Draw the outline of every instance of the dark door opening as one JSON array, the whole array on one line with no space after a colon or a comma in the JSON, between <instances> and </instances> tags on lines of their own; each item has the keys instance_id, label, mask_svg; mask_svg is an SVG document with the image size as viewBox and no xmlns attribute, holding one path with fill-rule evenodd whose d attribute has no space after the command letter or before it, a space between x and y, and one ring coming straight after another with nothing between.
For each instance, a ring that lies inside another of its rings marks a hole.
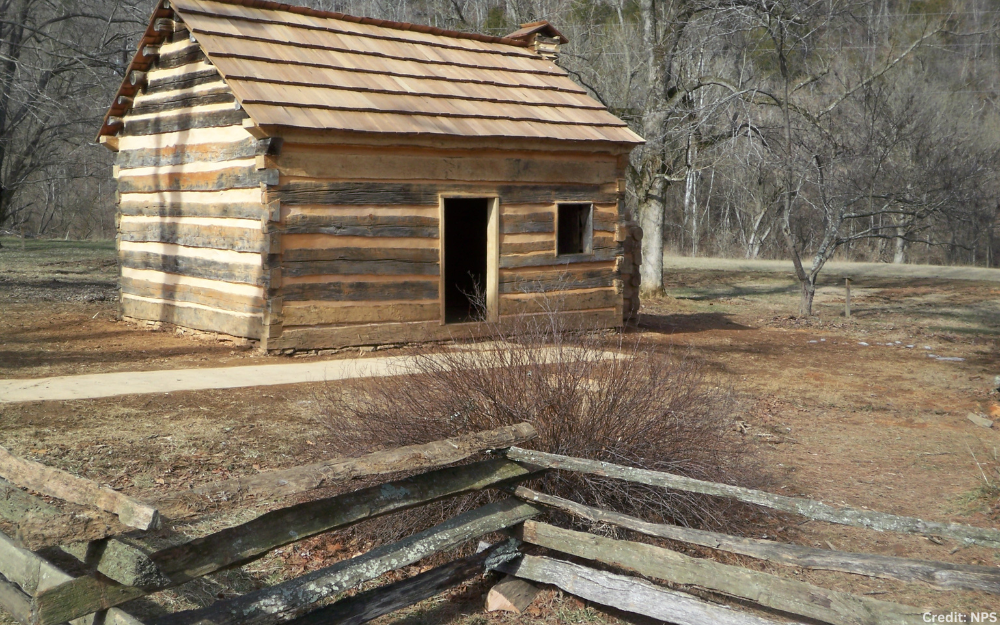
<instances>
[{"instance_id":1,"label":"dark door opening","mask_svg":"<svg viewBox=\"0 0 1000 625\"><path fill-rule=\"evenodd\" d=\"M450 323L485 320L486 316L487 261L489 210L490 198L445 198L444 203L444 278L445 322Z\"/></svg>"}]
</instances>

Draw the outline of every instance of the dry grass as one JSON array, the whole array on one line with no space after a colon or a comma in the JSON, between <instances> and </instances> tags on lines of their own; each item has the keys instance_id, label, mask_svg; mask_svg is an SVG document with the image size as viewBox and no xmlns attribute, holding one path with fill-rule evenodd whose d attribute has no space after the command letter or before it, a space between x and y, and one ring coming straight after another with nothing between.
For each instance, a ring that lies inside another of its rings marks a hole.
<instances>
[{"instance_id":1,"label":"dry grass","mask_svg":"<svg viewBox=\"0 0 1000 625\"><path fill-rule=\"evenodd\" d=\"M540 434L529 446L544 451L681 474L701 479L755 487L764 482L750 443L735 431L739 403L733 390L714 384L695 360L649 350L641 341L604 333L573 334L562 327L558 315L524 315L514 323L492 328L493 334L486 342L460 345L442 354L440 349L418 352L409 364L418 373L364 382L349 395L328 394L323 418L337 452L349 455L424 442L529 421ZM747 514L747 508L726 501L573 473L550 472L534 484L537 488L584 503L660 521L720 529L730 528ZM425 508L419 515L399 515L378 522L379 540L389 540L413 531L415 526L436 523L482 501L482 497L466 497Z\"/></svg>"}]
</instances>

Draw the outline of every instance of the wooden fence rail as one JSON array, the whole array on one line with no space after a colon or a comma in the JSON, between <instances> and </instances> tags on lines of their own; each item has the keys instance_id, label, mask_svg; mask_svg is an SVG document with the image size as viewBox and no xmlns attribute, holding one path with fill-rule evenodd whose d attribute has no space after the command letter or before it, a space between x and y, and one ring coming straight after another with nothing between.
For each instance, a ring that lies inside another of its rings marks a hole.
<instances>
[{"instance_id":1,"label":"wooden fence rail","mask_svg":"<svg viewBox=\"0 0 1000 625\"><path fill-rule=\"evenodd\" d=\"M954 564L945 562L919 560L862 553L850 553L786 544L768 540L739 537L672 525L651 523L637 518L576 503L566 499L534 491L518 485L513 491L514 495L526 501L557 509L594 522L607 523L644 534L751 557L784 565L811 569L840 571L860 575L912 582L920 582L942 589L981 591L1000 595L1000 568L996 567Z\"/></svg>"},{"instance_id":2,"label":"wooden fence rail","mask_svg":"<svg viewBox=\"0 0 1000 625\"><path fill-rule=\"evenodd\" d=\"M239 502L251 498L259 499L287 496L361 477L387 474L404 470L411 471L441 467L458 462L485 451L504 448L530 441L538 434L529 423L521 423L488 431L469 434L424 444L407 446L376 452L355 458L339 459L281 470L270 471L247 477L236 478L166 495L156 501L163 515L175 519L188 517L216 506L221 502Z\"/></svg>"},{"instance_id":3,"label":"wooden fence rail","mask_svg":"<svg viewBox=\"0 0 1000 625\"><path fill-rule=\"evenodd\" d=\"M21 622L28 623L33 619L31 608L32 595L40 590L44 590L71 581L72 577L40 556L17 546L15 540L0 532L0 605ZM102 615L101 624L106 625L143 625L139 621L120 609L113 608ZM95 625L95 615L91 614L69 621L72 625Z\"/></svg>"},{"instance_id":4,"label":"wooden fence rail","mask_svg":"<svg viewBox=\"0 0 1000 625\"><path fill-rule=\"evenodd\" d=\"M1000 530L950 523L942 523L848 507L835 507L812 500L789 497L741 487L704 481L672 474L628 467L599 461L581 459L512 447L506 452L509 459L543 468L568 470L682 491L735 499L739 501L798 515L811 519L875 530L943 537L992 548L1000 548Z\"/></svg>"},{"instance_id":5,"label":"wooden fence rail","mask_svg":"<svg viewBox=\"0 0 1000 625\"><path fill-rule=\"evenodd\" d=\"M665 548L639 543L615 540L590 534L567 530L536 522L525 522L520 536L525 542L570 555L630 570L645 576L687 586L693 586L747 600L768 608L834 625L890 625L922 622L920 609L826 589L810 584L740 567L721 564L709 559L693 558Z\"/></svg>"},{"instance_id":6,"label":"wooden fence rail","mask_svg":"<svg viewBox=\"0 0 1000 625\"><path fill-rule=\"evenodd\" d=\"M938 588L1000 593L1000 569L817 549L648 522L618 512L606 511L527 488L521 483L548 470L570 470L687 492L726 497L819 520L880 530L937 535L986 546L1000 546L1000 531L847 508L664 473L513 447L536 436L529 423L496 430L222 482L159 499L156 505L177 519L206 510L221 498L230 504L300 493L354 477L420 470L418 475L337 495L279 507L250 521L163 549L150 549L140 533L63 547L82 561L91 574L73 578L17 541L0 533L0 606L28 625L96 625L144 625L115 605L257 559L277 548L369 519L484 489L514 495L463 513L422 532L282 583L195 610L179 611L156 619L152 625L317 625L330 622L360 624L436 595L489 569L548 584L603 605L685 625L775 625L771 612L832 625L909 625L925 621L922 609L827 589L778 575L685 555L662 546L607 538L533 521L546 507L655 537L747 556L776 564L927 583ZM524 555L512 540L388 585L325 605L331 598L370 580L496 532L512 533L549 556ZM42 501L14 487L9 505L0 501L0 515L17 517L18 510L54 519L65 518ZM671 589L635 576L591 568L552 557L561 554L673 584ZM707 601L677 588L691 588L740 601L739 609ZM498 448L503 454L457 466L446 466Z\"/></svg>"},{"instance_id":7,"label":"wooden fence rail","mask_svg":"<svg viewBox=\"0 0 1000 625\"><path fill-rule=\"evenodd\" d=\"M178 546L162 550L149 556L166 579L165 583L135 586L129 586L89 576L82 577L39 593L33 598L33 611L38 625L53 625L125 602L152 592L178 585L224 568L246 562L279 547L328 531L349 526L363 520L421 505L431 501L477 490L529 475L533 470L508 460L496 459L458 467L442 469L394 482L273 511L251 521Z\"/></svg>"},{"instance_id":8,"label":"wooden fence rail","mask_svg":"<svg viewBox=\"0 0 1000 625\"><path fill-rule=\"evenodd\" d=\"M0 446L0 476L16 485L28 488L44 494L78 504L91 506L117 515L123 524L143 530L153 529L159 525L159 513L155 508L97 483L42 464L14 456L4 448Z\"/></svg>"},{"instance_id":9,"label":"wooden fence rail","mask_svg":"<svg viewBox=\"0 0 1000 625\"><path fill-rule=\"evenodd\" d=\"M171 512L187 513L214 495L257 498L283 496L364 475L374 475L434 468L419 475L339 495L279 508L249 521L169 548L151 551L141 536L104 538L95 542L66 545L63 550L84 562L95 574L73 578L11 539L0 533L0 605L24 623L47 625L70 622L76 625L92 625L98 612L105 615L102 622L120 625L138 625L137 621L114 606L150 593L177 586L210 573L253 560L279 547L368 519L485 488L502 486L531 476L535 469L499 457L454 467L436 468L467 459L475 454L528 440L536 435L530 424L524 424L371 454L360 458L322 463L211 485L201 491L165 499ZM538 513L531 505L508 499L469 513L402 542L368 553L327 571L328 577L309 581L307 590L296 589L302 578L264 591L280 599L288 594L313 597L304 604L288 603L287 614L310 610L314 603L348 582L372 578L443 549L452 548L470 539L514 525ZM18 489L11 488L16 504L0 510L17 522L22 514L39 511L48 518L65 518L57 509ZM14 465L39 472L34 477L10 473L33 486L38 475L49 475L48 467L34 467L15 459ZM264 598L256 618L266 620L275 599ZM471 570L468 566L449 569L452 579ZM185 612L165 618L186 621ZM245 616L233 617L232 622L247 622ZM422 593L427 591L427 584L416 584ZM211 608L223 609L223 601Z\"/></svg>"},{"instance_id":10,"label":"wooden fence rail","mask_svg":"<svg viewBox=\"0 0 1000 625\"><path fill-rule=\"evenodd\" d=\"M621 610L654 618L679 625L803 625L802 623L790 624L786 621L778 621L753 615L724 606L701 600L687 594L667 589L637 578L600 571L575 564L545 557L526 555L520 560L499 566L498 570L523 579L554 585L569 593L590 601Z\"/></svg>"},{"instance_id":11,"label":"wooden fence rail","mask_svg":"<svg viewBox=\"0 0 1000 625\"><path fill-rule=\"evenodd\" d=\"M380 547L361 555L277 585L230 600L218 602L204 609L171 614L156 621L155 625L267 625L287 620L320 601L366 581L416 562L430 555L455 548L466 542L516 525L539 514L539 508L511 499L505 499L468 512L398 542Z\"/></svg>"},{"instance_id":12,"label":"wooden fence rail","mask_svg":"<svg viewBox=\"0 0 1000 625\"><path fill-rule=\"evenodd\" d=\"M459 559L394 583L379 587L336 602L330 605L290 621L288 625L358 625L433 597L484 572L489 558L493 556L502 545L487 549L476 554Z\"/></svg>"}]
</instances>

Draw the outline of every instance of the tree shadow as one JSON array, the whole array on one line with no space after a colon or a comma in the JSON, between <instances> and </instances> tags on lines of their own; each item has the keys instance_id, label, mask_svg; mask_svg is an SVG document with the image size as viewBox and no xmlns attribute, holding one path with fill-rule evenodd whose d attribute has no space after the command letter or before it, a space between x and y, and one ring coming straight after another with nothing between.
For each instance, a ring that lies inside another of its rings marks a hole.
<instances>
[{"instance_id":1,"label":"tree shadow","mask_svg":"<svg viewBox=\"0 0 1000 625\"><path fill-rule=\"evenodd\" d=\"M645 331L666 334L682 334L702 332L716 330L744 330L753 329L748 326L742 325L732 320L729 314L718 312L711 313L669 314L660 314L640 313L638 321L638 328Z\"/></svg>"}]
</instances>

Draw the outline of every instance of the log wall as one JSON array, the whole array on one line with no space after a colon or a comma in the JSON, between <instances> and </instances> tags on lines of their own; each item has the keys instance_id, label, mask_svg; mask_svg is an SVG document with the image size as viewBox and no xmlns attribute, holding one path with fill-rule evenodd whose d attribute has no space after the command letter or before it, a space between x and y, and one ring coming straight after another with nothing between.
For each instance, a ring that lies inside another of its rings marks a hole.
<instances>
[{"instance_id":1,"label":"log wall","mask_svg":"<svg viewBox=\"0 0 1000 625\"><path fill-rule=\"evenodd\" d=\"M476 150L308 144L285 140L279 155L266 158L264 164L281 172L277 186L268 188L266 202L277 207L271 227L271 266L280 267L280 286L273 284L269 296L282 311L270 331L269 349L308 349L360 344L444 339L461 334L460 326L442 324L440 218L442 196L500 197L499 314L502 322L513 315L542 313L555 308L566 312L569 325L582 328L611 327L622 325L622 242L615 238L619 220L624 159L609 153ZM593 202L593 253L556 257L556 212L560 202Z\"/></svg>"},{"instance_id":2,"label":"log wall","mask_svg":"<svg viewBox=\"0 0 1000 625\"><path fill-rule=\"evenodd\" d=\"M214 66L209 63L199 45L191 41L186 31L178 32L159 48L159 56L143 79L145 83L125 117L119 135L115 171L119 190L118 253L121 270L122 314L127 317L167 322L198 329L257 339L261 338L265 312L265 291L269 274L263 263L268 247L263 185L276 181L275 173L259 168L258 156L266 154L270 143L256 139L242 126L247 114L237 106L234 96Z\"/></svg>"}]
</instances>

